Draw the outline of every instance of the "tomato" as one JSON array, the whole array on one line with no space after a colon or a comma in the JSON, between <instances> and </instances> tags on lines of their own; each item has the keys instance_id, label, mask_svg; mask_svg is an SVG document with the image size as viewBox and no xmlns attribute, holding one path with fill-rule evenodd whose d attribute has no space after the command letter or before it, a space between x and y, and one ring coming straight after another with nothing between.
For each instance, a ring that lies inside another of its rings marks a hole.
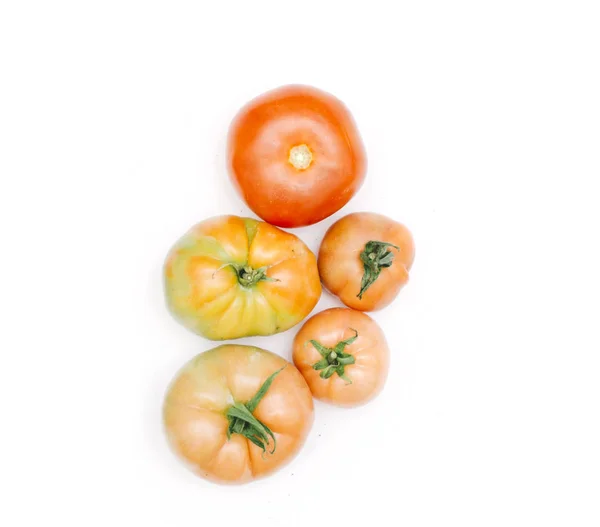
<instances>
[{"instance_id":1,"label":"tomato","mask_svg":"<svg viewBox=\"0 0 600 527\"><path fill-rule=\"evenodd\" d=\"M325 235L320 248L318 260L319 270L323 284L330 292L339 297L343 303L352 308L363 311L370 311L383 308L393 300L408 280L415 253L413 237L405 226L380 214L363 212L350 214L342 218L332 225Z\"/></svg>"},{"instance_id":2,"label":"tomato","mask_svg":"<svg viewBox=\"0 0 600 527\"><path fill-rule=\"evenodd\" d=\"M175 318L190 329L210 339L221 340L256 335L269 335L286 330L303 320L315 306L321 294L321 288L315 256L300 239L266 223L252 219L233 216L219 216L199 223L183 236L170 251L164 266L165 288L167 304Z\"/></svg>"},{"instance_id":3,"label":"tomato","mask_svg":"<svg viewBox=\"0 0 600 527\"><path fill-rule=\"evenodd\" d=\"M330 403L342 406L354 406L362 404L370 400L380 392L387 378L389 363L389 351L384 334L375 321L364 313L346 308L332 308L319 313L308 320L295 337L293 347L293 361L306 380L314 397Z\"/></svg>"},{"instance_id":4,"label":"tomato","mask_svg":"<svg viewBox=\"0 0 600 527\"><path fill-rule=\"evenodd\" d=\"M166 394L164 405L164 422L169 443L174 450L199 475L215 482L242 483L267 475L290 461L301 448L311 428L313 420L313 404L310 391L302 376L294 366L279 356L260 348L238 345L223 345L198 355L184 366L176 376Z\"/></svg>"},{"instance_id":5,"label":"tomato","mask_svg":"<svg viewBox=\"0 0 600 527\"><path fill-rule=\"evenodd\" d=\"M275 89L253 100L238 113L230 127L228 142L228 162L232 178L249 207L260 217L269 223L283 227L296 227L314 224L336 212L348 202L361 186L366 172L366 156L363 144L351 115L345 106L332 95L311 87L292 85Z\"/></svg>"}]
</instances>

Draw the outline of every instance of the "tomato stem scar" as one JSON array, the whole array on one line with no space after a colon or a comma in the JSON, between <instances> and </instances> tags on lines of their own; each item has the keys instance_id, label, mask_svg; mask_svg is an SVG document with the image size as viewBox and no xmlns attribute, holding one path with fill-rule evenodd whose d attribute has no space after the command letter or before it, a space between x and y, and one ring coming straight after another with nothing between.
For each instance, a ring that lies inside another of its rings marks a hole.
<instances>
[{"instance_id":1,"label":"tomato stem scar","mask_svg":"<svg viewBox=\"0 0 600 527\"><path fill-rule=\"evenodd\" d=\"M304 170L308 168L313 160L313 156L311 151L306 144L302 144L294 146L290 149L289 156L288 160L291 165L298 170Z\"/></svg>"}]
</instances>

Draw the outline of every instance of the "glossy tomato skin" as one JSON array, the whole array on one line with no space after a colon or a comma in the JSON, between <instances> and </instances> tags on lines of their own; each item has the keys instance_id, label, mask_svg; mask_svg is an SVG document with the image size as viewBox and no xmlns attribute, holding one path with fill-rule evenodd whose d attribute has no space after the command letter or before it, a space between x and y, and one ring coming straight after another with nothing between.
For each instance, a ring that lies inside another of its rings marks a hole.
<instances>
[{"instance_id":1,"label":"glossy tomato skin","mask_svg":"<svg viewBox=\"0 0 600 527\"><path fill-rule=\"evenodd\" d=\"M296 335L293 346L293 361L306 380L314 397L330 404L349 407L361 405L371 400L381 392L387 378L389 367L389 349L383 332L374 320L364 313L346 308L332 308L319 313L308 320ZM357 339L346 347L345 351L354 357L356 362L345 367L345 374L352 382L351 384L336 374L325 380L312 366L323 358L310 341L314 340L329 348L334 348L339 342L354 336L356 331Z\"/></svg>"},{"instance_id":2,"label":"glossy tomato skin","mask_svg":"<svg viewBox=\"0 0 600 527\"><path fill-rule=\"evenodd\" d=\"M242 109L231 124L228 140L228 160L231 177L245 201L256 214L269 223L282 227L296 227L314 224L336 212L348 202L361 186L365 176L367 163L365 150L353 119L347 108L338 99L327 93L308 86L291 85L282 87L259 96ZM297 168L289 161L292 148L303 145L311 152L311 162L307 168Z\"/></svg>"},{"instance_id":3,"label":"glossy tomato skin","mask_svg":"<svg viewBox=\"0 0 600 527\"><path fill-rule=\"evenodd\" d=\"M294 366L279 356L259 348L237 345L223 345L200 354L185 365L177 374L166 393L163 410L164 423L168 440L172 448L198 476L220 483L245 483L265 476L282 467L296 455L304 443L313 423L313 405L311 393L302 376ZM228 422L226 416L227 409L235 402L245 403L253 397L268 377L282 368L253 414L274 433L277 443L274 453L264 452L242 435L234 434L227 438Z\"/></svg>"},{"instance_id":4,"label":"glossy tomato skin","mask_svg":"<svg viewBox=\"0 0 600 527\"><path fill-rule=\"evenodd\" d=\"M415 251L414 241L410 232L405 226L383 215L369 212L361 212L347 215L333 224L327 232L320 247L318 259L319 270L323 285L333 294L339 297L342 302L353 309L364 311L373 311L383 308L393 301L409 278L409 272L414 261ZM367 243L372 240L394 244L400 249L388 248L394 257L391 267L382 269L378 277L360 298L361 282L364 272L364 267L360 257Z\"/></svg>"},{"instance_id":5,"label":"glossy tomato skin","mask_svg":"<svg viewBox=\"0 0 600 527\"><path fill-rule=\"evenodd\" d=\"M315 256L300 239L273 226L253 219L234 216L219 216L201 222L188 231L172 248L165 261L164 277L167 305L176 319L191 330L213 340L233 339L247 336L269 335L286 330L303 320L315 306L321 294L321 287ZM264 270L264 279L250 285L240 283L240 276L245 273L244 269Z\"/></svg>"}]
</instances>

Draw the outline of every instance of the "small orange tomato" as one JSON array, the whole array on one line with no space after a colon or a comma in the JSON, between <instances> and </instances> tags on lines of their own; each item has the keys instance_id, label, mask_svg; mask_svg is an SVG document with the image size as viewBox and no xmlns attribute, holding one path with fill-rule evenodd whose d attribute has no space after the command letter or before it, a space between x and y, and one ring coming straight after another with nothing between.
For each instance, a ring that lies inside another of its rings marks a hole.
<instances>
[{"instance_id":1,"label":"small orange tomato","mask_svg":"<svg viewBox=\"0 0 600 527\"><path fill-rule=\"evenodd\" d=\"M269 335L286 330L303 320L315 306L321 294L321 288L315 256L300 239L269 224L252 219L233 216L221 216L208 219L196 225L178 241L167 256L164 268L165 288L167 304L174 317L191 330L213 340L222 340L258 335Z\"/></svg>"},{"instance_id":2,"label":"small orange tomato","mask_svg":"<svg viewBox=\"0 0 600 527\"><path fill-rule=\"evenodd\" d=\"M253 100L238 113L230 127L228 142L228 162L232 178L249 207L259 216L269 223L282 227L296 227L314 224L331 215L345 205L363 184L366 168L366 156L363 144L351 115L346 107L332 95L311 87L292 85L275 89Z\"/></svg>"},{"instance_id":3,"label":"small orange tomato","mask_svg":"<svg viewBox=\"0 0 600 527\"><path fill-rule=\"evenodd\" d=\"M332 308L319 313L308 320L295 337L293 347L293 361L306 380L314 397L323 401L342 406L357 406L370 400L378 394L386 381L389 365L389 351L384 334L375 321L364 313L346 308Z\"/></svg>"},{"instance_id":4,"label":"small orange tomato","mask_svg":"<svg viewBox=\"0 0 600 527\"><path fill-rule=\"evenodd\" d=\"M342 218L332 225L323 239L318 256L318 266L322 282L327 289L349 307L363 311L373 311L387 306L396 296L408 280L415 253L413 238L408 229L403 225L380 214L363 212L350 214Z\"/></svg>"},{"instance_id":5,"label":"small orange tomato","mask_svg":"<svg viewBox=\"0 0 600 527\"><path fill-rule=\"evenodd\" d=\"M212 481L223 483L245 483L273 472L292 459L302 446L311 428L313 420L313 403L310 391L303 377L295 367L279 356L259 348L240 345L222 345L197 356L185 365L172 382L164 401L164 422L169 443L176 453L183 458L196 474Z\"/></svg>"}]
</instances>

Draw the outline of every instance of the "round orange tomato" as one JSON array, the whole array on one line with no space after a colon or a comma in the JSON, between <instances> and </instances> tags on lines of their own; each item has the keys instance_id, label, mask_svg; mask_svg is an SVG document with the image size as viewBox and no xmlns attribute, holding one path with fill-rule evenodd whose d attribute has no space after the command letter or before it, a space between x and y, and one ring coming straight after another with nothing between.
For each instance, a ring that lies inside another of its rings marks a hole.
<instances>
[{"instance_id":1,"label":"round orange tomato","mask_svg":"<svg viewBox=\"0 0 600 527\"><path fill-rule=\"evenodd\" d=\"M231 125L228 142L228 161L232 178L249 207L260 217L271 224L283 227L296 227L314 224L336 212L348 202L361 186L366 172L366 156L363 144L351 115L345 106L332 95L311 87L292 85L273 90L253 100L239 112Z\"/></svg>"},{"instance_id":2,"label":"round orange tomato","mask_svg":"<svg viewBox=\"0 0 600 527\"><path fill-rule=\"evenodd\" d=\"M167 257L164 270L167 303L175 318L192 330L212 340L224 340L256 335L269 335L286 330L303 320L315 306L321 294L321 287L315 256L300 239L266 223L252 219L233 216L222 216L206 220L196 225L177 242Z\"/></svg>"},{"instance_id":3,"label":"round orange tomato","mask_svg":"<svg viewBox=\"0 0 600 527\"><path fill-rule=\"evenodd\" d=\"M197 474L210 480L223 483L243 483L266 475L276 470L292 459L302 446L311 428L313 420L313 404L310 391L302 376L294 366L279 356L259 348L237 345L223 345L198 355L184 366L174 379L165 397L164 410L164 421L169 443Z\"/></svg>"},{"instance_id":4,"label":"round orange tomato","mask_svg":"<svg viewBox=\"0 0 600 527\"><path fill-rule=\"evenodd\" d=\"M354 406L362 404L370 400L380 392L387 378L389 363L389 351L384 334L375 321L364 313L346 308L332 308L319 313L308 320L295 337L293 347L293 361L306 380L314 397L330 403L342 406Z\"/></svg>"},{"instance_id":5,"label":"round orange tomato","mask_svg":"<svg viewBox=\"0 0 600 527\"><path fill-rule=\"evenodd\" d=\"M319 251L318 264L321 279L326 288L348 306L361 311L370 311L380 309L388 305L396 296L408 280L415 253L413 238L405 226L380 214L363 212L350 214L342 218L332 225L325 235Z\"/></svg>"}]
</instances>

